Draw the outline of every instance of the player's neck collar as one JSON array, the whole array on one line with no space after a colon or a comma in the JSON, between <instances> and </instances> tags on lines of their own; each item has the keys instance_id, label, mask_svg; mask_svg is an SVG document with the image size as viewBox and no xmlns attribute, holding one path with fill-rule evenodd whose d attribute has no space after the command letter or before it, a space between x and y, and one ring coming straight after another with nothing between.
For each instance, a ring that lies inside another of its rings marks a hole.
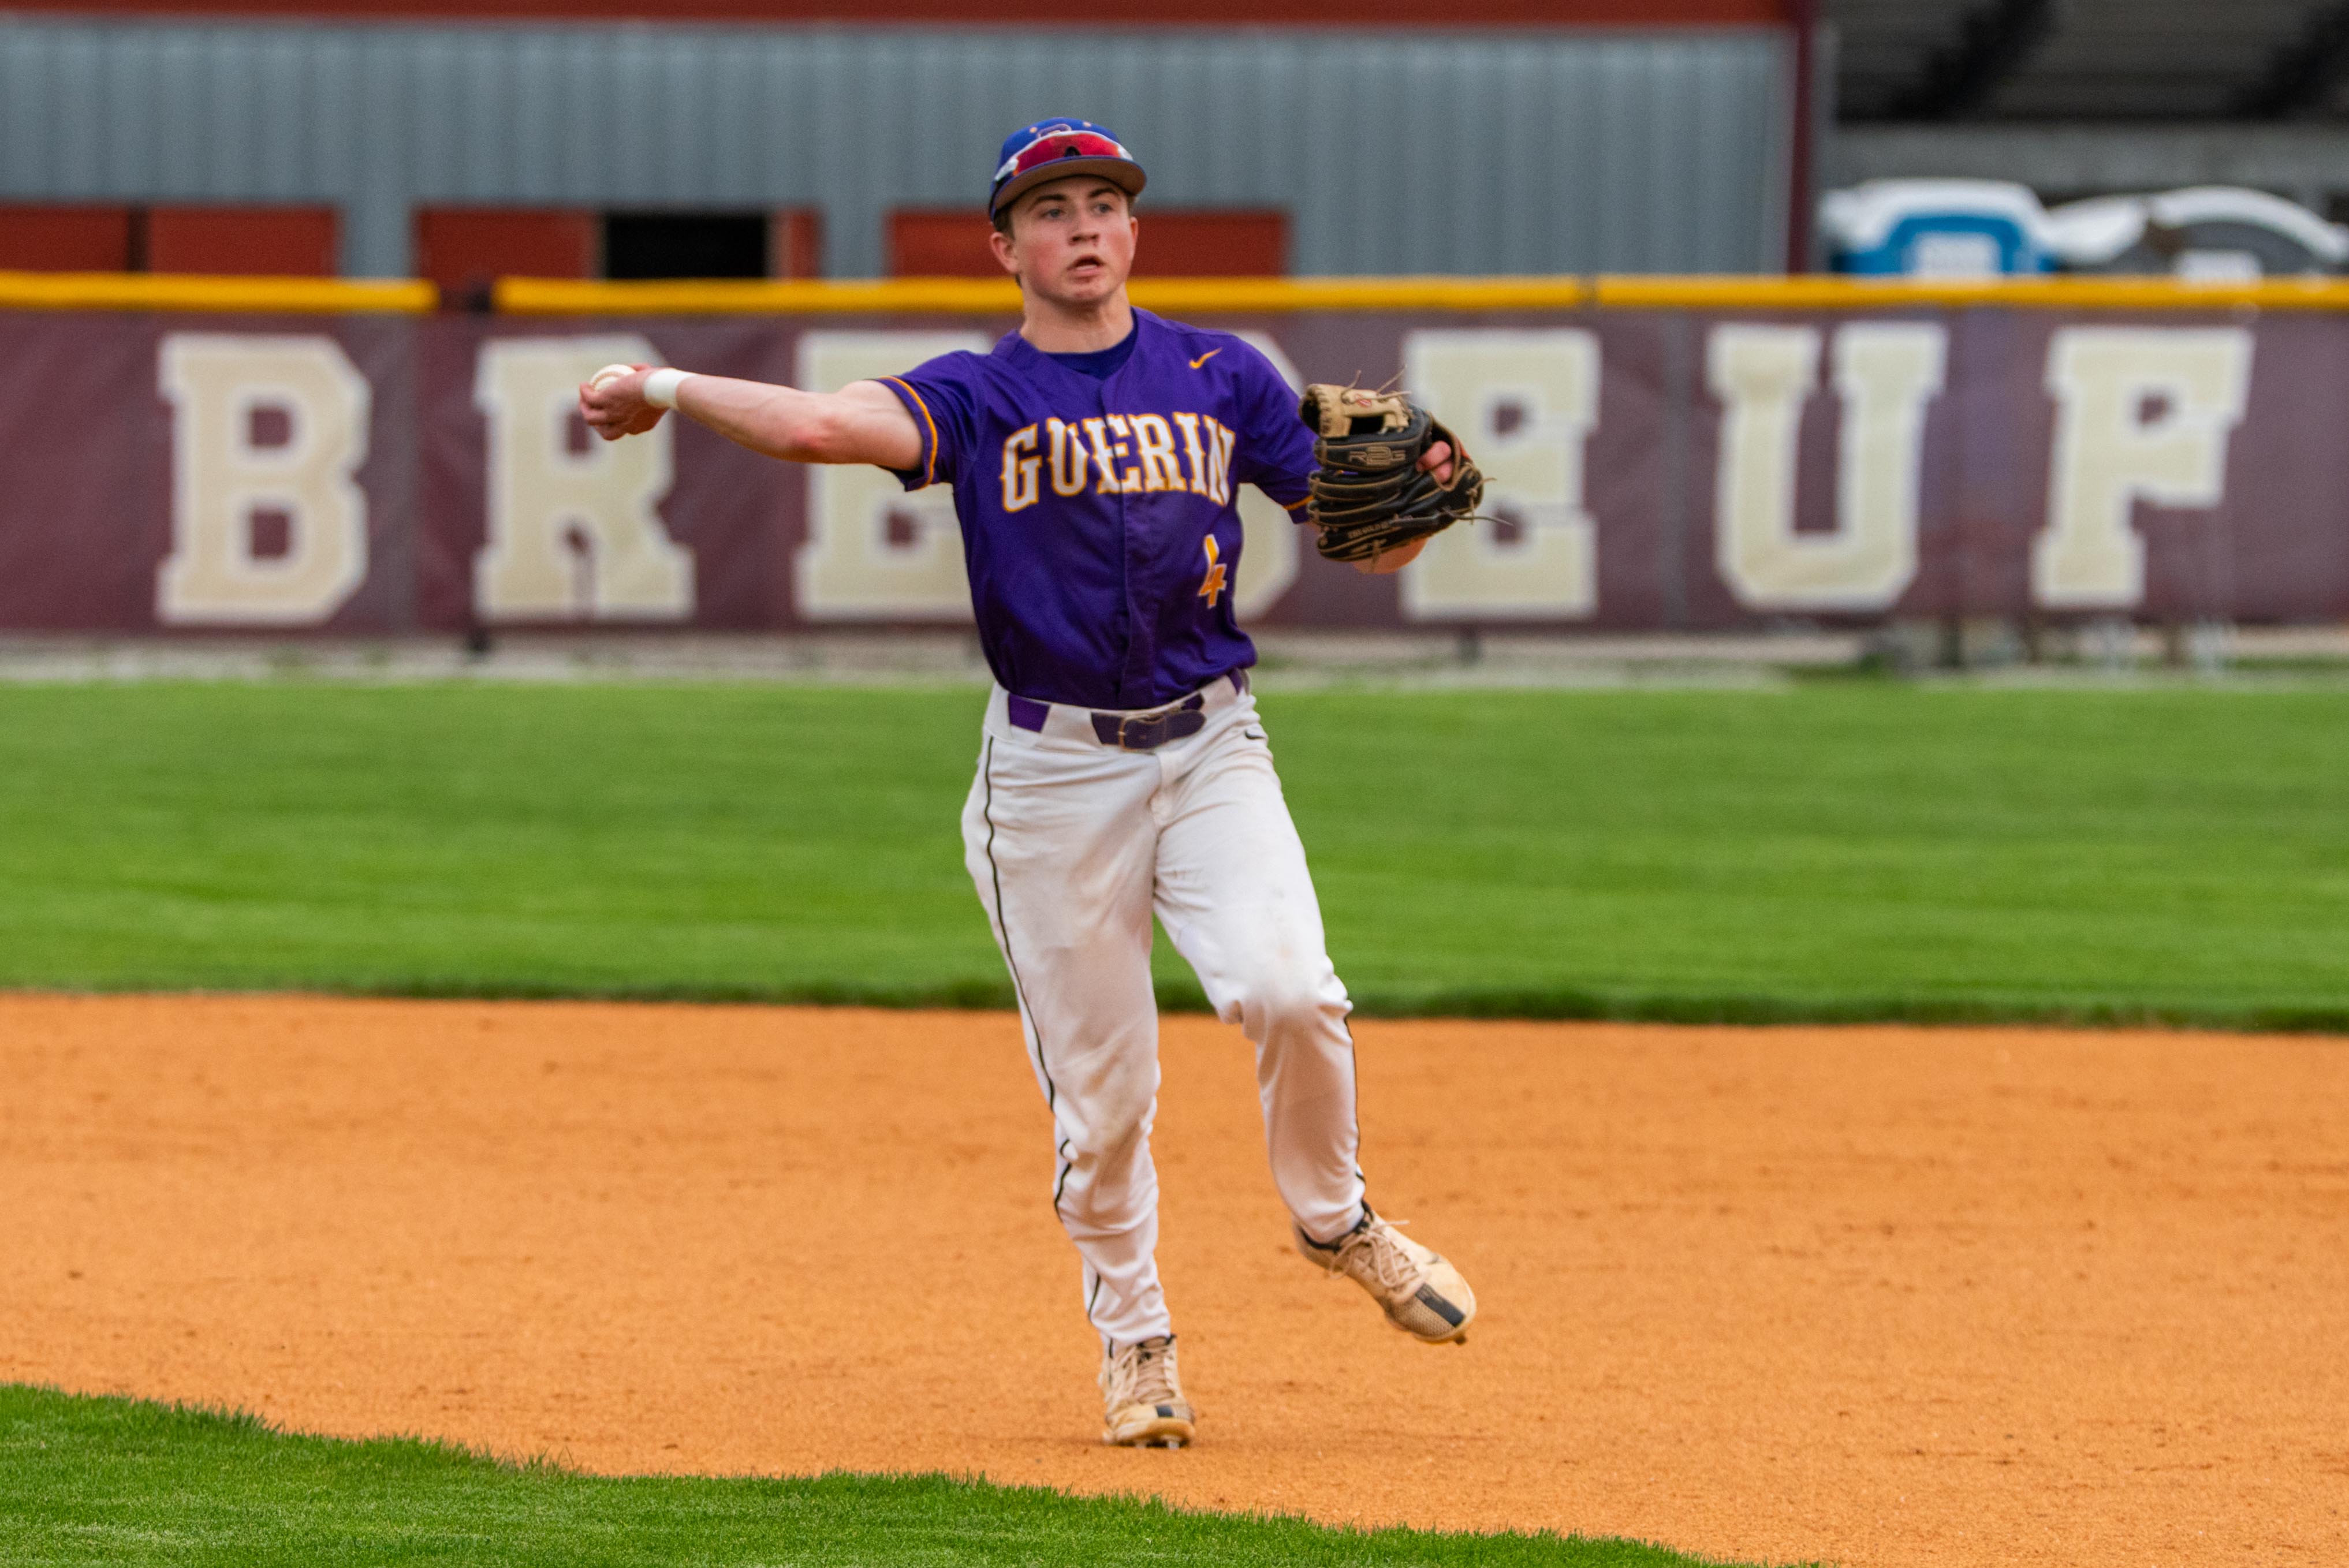
<instances>
[{"instance_id":1,"label":"player's neck collar","mask_svg":"<svg viewBox=\"0 0 2349 1568\"><path fill-rule=\"evenodd\" d=\"M1128 331L1093 347L1061 346L1048 347L1028 335L1029 328L1036 323L1024 316L1018 335L1044 353L1086 353L1104 350L1124 341L1139 330L1139 323L1143 313L1121 296L1113 303L1124 303L1129 320ZM1060 324L1056 322L1054 325L1056 330Z\"/></svg>"},{"instance_id":2,"label":"player's neck collar","mask_svg":"<svg viewBox=\"0 0 2349 1568\"><path fill-rule=\"evenodd\" d=\"M1055 371L1097 386L1101 384L1063 365L1055 352L1040 349L1016 328L999 341L996 352L1001 356L1029 366L1050 365ZM1130 335L1137 354L1142 347L1141 340L1144 333L1157 330L1162 325L1160 319L1138 307L1133 307L1133 325Z\"/></svg>"}]
</instances>

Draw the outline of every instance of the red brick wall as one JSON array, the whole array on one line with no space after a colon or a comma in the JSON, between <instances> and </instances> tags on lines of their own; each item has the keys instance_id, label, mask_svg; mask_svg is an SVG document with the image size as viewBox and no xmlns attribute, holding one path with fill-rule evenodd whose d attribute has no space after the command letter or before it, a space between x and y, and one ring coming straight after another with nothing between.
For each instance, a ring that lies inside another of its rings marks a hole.
<instances>
[{"instance_id":1,"label":"red brick wall","mask_svg":"<svg viewBox=\"0 0 2349 1568\"><path fill-rule=\"evenodd\" d=\"M417 212L415 271L450 295L479 289L502 275L584 279L595 275L600 263L597 214L591 211L481 208L427 208Z\"/></svg>"},{"instance_id":2,"label":"red brick wall","mask_svg":"<svg viewBox=\"0 0 2349 1568\"><path fill-rule=\"evenodd\" d=\"M230 206L103 206L62 204L0 204L0 269L36 271L155 272L271 275L333 276L339 272L337 213L330 207Z\"/></svg>"},{"instance_id":3,"label":"red brick wall","mask_svg":"<svg viewBox=\"0 0 2349 1568\"><path fill-rule=\"evenodd\" d=\"M158 206L147 210L145 270L153 272L227 274L329 276L339 273L338 213L331 207Z\"/></svg>"},{"instance_id":4,"label":"red brick wall","mask_svg":"<svg viewBox=\"0 0 2349 1568\"><path fill-rule=\"evenodd\" d=\"M129 207L73 205L0 205L0 270L98 272L122 272L132 266L136 215Z\"/></svg>"},{"instance_id":5,"label":"red brick wall","mask_svg":"<svg viewBox=\"0 0 2349 1568\"><path fill-rule=\"evenodd\" d=\"M1288 251L1287 214L1277 211L1225 211L1143 208L1137 214L1143 223L1134 273L1140 276L1268 276L1287 273ZM890 215L888 240L889 273L895 276L1001 276L1001 270L988 245L989 223L975 208L898 210Z\"/></svg>"}]
</instances>

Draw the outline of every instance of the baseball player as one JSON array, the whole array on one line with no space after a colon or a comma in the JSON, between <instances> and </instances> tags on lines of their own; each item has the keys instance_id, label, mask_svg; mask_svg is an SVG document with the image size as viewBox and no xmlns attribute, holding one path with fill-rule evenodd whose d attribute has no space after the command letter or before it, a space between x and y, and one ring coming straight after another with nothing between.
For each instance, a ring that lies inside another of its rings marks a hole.
<instances>
[{"instance_id":1,"label":"baseball player","mask_svg":"<svg viewBox=\"0 0 2349 1568\"><path fill-rule=\"evenodd\" d=\"M1004 142L988 201L994 253L1022 289L1023 324L985 354L952 353L899 375L824 394L663 368L611 366L580 390L584 416L608 440L648 429L671 407L746 447L789 461L879 464L911 488L952 486L980 642L994 678L962 826L968 868L1015 985L1032 1068L1054 1120L1051 1206L1081 1253L1082 1307L1101 1340L1106 1442L1180 1447L1192 1440L1198 1416L1181 1390L1173 1325L1154 1260L1157 1183L1149 1141L1160 1072L1150 958L1154 911L1221 1016L1253 1042L1271 1168L1303 1256L1362 1285L1394 1325L1427 1343L1464 1341L1476 1305L1457 1269L1371 1210L1360 1171L1350 1004L1327 954L1317 898L1246 676L1255 653L1234 616L1242 537L1235 490L1251 483L1301 515L1318 467L1314 438L1281 375L1244 339L1154 317L1126 299L1144 170L1107 130L1083 119L1050 119L1019 129ZM1417 552L1415 542L1359 562L1392 572ZM1442 479L1453 449L1431 444L1415 466Z\"/></svg>"}]
</instances>

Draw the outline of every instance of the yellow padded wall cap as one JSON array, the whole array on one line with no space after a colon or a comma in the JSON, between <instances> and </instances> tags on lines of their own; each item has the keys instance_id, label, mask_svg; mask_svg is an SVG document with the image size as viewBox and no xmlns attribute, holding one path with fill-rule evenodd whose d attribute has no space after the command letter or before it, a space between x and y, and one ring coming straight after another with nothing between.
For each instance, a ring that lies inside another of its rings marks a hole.
<instances>
[{"instance_id":1,"label":"yellow padded wall cap","mask_svg":"<svg viewBox=\"0 0 2349 1568\"><path fill-rule=\"evenodd\" d=\"M353 280L305 277L220 276L175 274L0 272L0 308L80 310L159 310L311 314L373 313L418 314L435 310L440 297L434 284L419 280Z\"/></svg>"},{"instance_id":2,"label":"yellow padded wall cap","mask_svg":"<svg viewBox=\"0 0 2349 1568\"><path fill-rule=\"evenodd\" d=\"M1009 279L916 278L863 281L743 281L619 283L508 278L498 281L492 296L498 311L517 314L623 315L644 314L874 314L1017 315L1020 304L1016 285ZM1315 311L1562 309L1589 304L1590 287L1579 278L1337 277L1330 278L1143 278L1130 284L1131 298L1143 308L1174 313L1279 314Z\"/></svg>"},{"instance_id":3,"label":"yellow padded wall cap","mask_svg":"<svg viewBox=\"0 0 2349 1568\"><path fill-rule=\"evenodd\" d=\"M2059 276L1973 280L1929 280L1818 275L1220 278L1141 278L1129 286L1135 304L1168 314L1275 315L1317 312L1525 312L1581 309L1810 310L1992 307L2171 311L2229 309L2349 310L2349 278L2278 278L2240 283L2197 283L2164 277ZM1009 279L919 278L855 281L601 282L506 277L495 284L495 306L502 313L535 315L1017 315L1019 296Z\"/></svg>"}]
</instances>

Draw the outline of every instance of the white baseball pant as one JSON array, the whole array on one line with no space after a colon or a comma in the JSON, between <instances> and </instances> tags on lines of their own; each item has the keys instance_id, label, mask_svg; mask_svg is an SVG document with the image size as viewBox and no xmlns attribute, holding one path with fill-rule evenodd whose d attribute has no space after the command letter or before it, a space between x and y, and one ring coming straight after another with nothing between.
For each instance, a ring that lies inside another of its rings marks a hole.
<instances>
[{"instance_id":1,"label":"white baseball pant","mask_svg":"<svg viewBox=\"0 0 2349 1568\"><path fill-rule=\"evenodd\" d=\"M1050 706L1039 732L1014 723L1005 690L991 693L977 775L962 817L968 864L1015 983L1032 1067L1055 1121L1052 1206L1081 1254L1084 1310L1112 1347L1173 1331L1155 1263L1157 1181L1149 1144L1159 1078L1156 1013L1150 968L1154 910L1223 1021L1238 1025L1256 1048L1259 1093L1275 1187L1299 1226L1316 1241L1332 1241L1360 1221L1363 1196L1349 1000L1328 956L1317 898L1251 696L1228 677L1201 689L1203 728L1145 751L1103 743L1087 709ZM1031 723L1040 704L1019 704Z\"/></svg>"}]
</instances>

